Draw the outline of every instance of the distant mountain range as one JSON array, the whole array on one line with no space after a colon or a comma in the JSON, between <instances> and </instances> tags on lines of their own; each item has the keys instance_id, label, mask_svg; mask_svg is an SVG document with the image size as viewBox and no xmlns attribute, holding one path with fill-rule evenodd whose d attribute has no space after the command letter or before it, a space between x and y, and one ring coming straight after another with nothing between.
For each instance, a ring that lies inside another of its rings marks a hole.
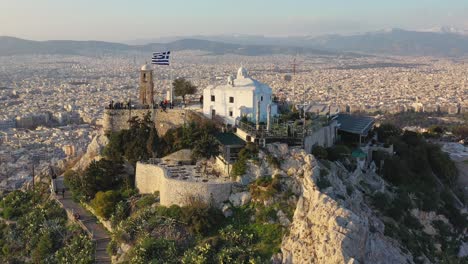
<instances>
[{"instance_id":1,"label":"distant mountain range","mask_svg":"<svg viewBox=\"0 0 468 264\"><path fill-rule=\"evenodd\" d=\"M0 56L11 55L50 54L79 55L96 55L113 53L134 52L146 52L150 53L154 51L167 50L177 51L184 50L199 50L208 52L214 54L235 54L251 56L278 54L296 54L337 55L336 52L321 50L308 47L303 47L264 45L252 45L240 44L198 39L181 39L166 43L152 43L144 45L132 45L117 43L97 41L77 41L63 40L35 41L27 40L11 37L0 37Z\"/></svg>"},{"instance_id":2,"label":"distant mountain range","mask_svg":"<svg viewBox=\"0 0 468 264\"><path fill-rule=\"evenodd\" d=\"M348 36L338 35L329 35L317 37L269 37L246 35L220 36L193 36L189 38L174 38L158 39L158 43L147 40L149 44L141 44L142 40L138 41L139 44L128 44L94 41L70 41L66 40L36 41L25 40L11 37L0 37L0 55L37 54L75 54L90 55L121 52L149 52L166 49L175 50L200 50L215 54L263 55L280 54L348 55L366 54L387 55L420 56L434 56L455 57L468 55L468 31L446 27L437 29L432 29L425 31L410 31L399 29L385 30Z\"/></svg>"}]
</instances>

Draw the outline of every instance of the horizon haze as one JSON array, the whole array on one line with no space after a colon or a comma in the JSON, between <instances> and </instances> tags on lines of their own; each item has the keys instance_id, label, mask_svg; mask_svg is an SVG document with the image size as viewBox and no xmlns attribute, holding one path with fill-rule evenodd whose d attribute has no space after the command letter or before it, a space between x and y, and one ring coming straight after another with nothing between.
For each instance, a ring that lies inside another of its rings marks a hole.
<instances>
[{"instance_id":1,"label":"horizon haze","mask_svg":"<svg viewBox=\"0 0 468 264\"><path fill-rule=\"evenodd\" d=\"M205 0L193 2L177 1L156 1L140 0L129 3L121 0L113 1L106 0L97 2L86 0L77 2L52 0L41 1L23 0L11 1L1 0L3 7L0 12L0 36L11 36L34 40L55 40L60 39L113 41L129 43L136 40L201 35L257 35L278 37L293 36L316 36L328 34L354 34L392 28L400 28L421 31L433 30L441 27L458 28L463 31L468 29L468 2L453 0L446 1L430 0L423 3L414 1L408 2L400 0L388 2L361 0L350 3L336 0L325 3L317 1L294 0L289 2L260 0L254 1L243 0L224 2Z\"/></svg>"}]
</instances>

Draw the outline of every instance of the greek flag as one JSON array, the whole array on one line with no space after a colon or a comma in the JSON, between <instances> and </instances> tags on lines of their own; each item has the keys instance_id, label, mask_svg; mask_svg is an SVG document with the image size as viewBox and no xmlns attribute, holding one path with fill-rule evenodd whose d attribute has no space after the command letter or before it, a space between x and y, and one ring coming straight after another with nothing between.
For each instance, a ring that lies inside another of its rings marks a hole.
<instances>
[{"instance_id":1,"label":"greek flag","mask_svg":"<svg viewBox=\"0 0 468 264\"><path fill-rule=\"evenodd\" d=\"M154 52L153 55L152 60L152 64L159 65L169 65L170 55L170 51L165 51L167 52Z\"/></svg>"}]
</instances>

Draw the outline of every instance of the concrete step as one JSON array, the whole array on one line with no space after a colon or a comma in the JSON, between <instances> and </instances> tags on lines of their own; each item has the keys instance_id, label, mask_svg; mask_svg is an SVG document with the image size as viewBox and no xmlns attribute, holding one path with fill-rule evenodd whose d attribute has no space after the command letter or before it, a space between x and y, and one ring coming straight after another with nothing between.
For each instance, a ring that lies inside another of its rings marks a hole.
<instances>
[{"instance_id":1,"label":"concrete step","mask_svg":"<svg viewBox=\"0 0 468 264\"><path fill-rule=\"evenodd\" d=\"M110 242L111 238L110 240L110 237L106 237L102 238L98 238L94 240L98 243L101 242Z\"/></svg>"},{"instance_id":2,"label":"concrete step","mask_svg":"<svg viewBox=\"0 0 468 264\"><path fill-rule=\"evenodd\" d=\"M112 263L110 258L108 257L106 258L97 258L95 259L95 263L98 264L99 262L99 264L103 263L101 264L108 263Z\"/></svg>"}]
</instances>

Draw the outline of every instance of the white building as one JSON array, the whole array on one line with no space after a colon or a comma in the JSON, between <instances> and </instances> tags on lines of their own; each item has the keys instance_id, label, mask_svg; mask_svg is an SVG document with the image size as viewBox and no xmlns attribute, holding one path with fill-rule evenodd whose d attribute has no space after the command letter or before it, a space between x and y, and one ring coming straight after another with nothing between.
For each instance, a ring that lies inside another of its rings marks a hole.
<instances>
[{"instance_id":1,"label":"white building","mask_svg":"<svg viewBox=\"0 0 468 264\"><path fill-rule=\"evenodd\" d=\"M265 84L251 78L248 74L246 69L242 67L238 70L236 79L229 75L227 84L215 87L209 86L203 90L203 112L205 116L211 118L217 115L223 117L228 124L234 125L237 119L246 116L251 122L257 122L257 117L259 113L259 122L267 122L268 110L268 106L271 105L271 116L277 115L277 105L272 102L273 97L272 88Z\"/></svg>"}]
</instances>

